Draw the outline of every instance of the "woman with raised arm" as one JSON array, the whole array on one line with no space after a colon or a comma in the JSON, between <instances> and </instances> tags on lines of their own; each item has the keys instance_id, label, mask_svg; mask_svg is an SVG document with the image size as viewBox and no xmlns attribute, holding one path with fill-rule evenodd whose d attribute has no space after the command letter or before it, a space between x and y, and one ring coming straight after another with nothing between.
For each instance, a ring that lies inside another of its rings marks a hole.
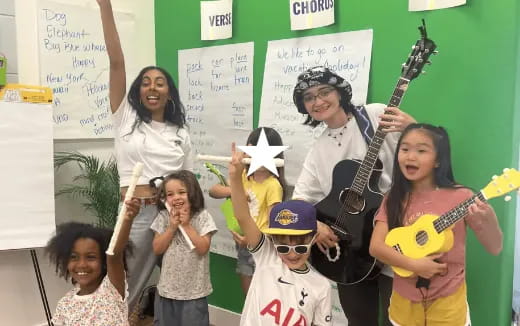
<instances>
[{"instance_id":1,"label":"woman with raised arm","mask_svg":"<svg viewBox=\"0 0 520 326\"><path fill-rule=\"evenodd\" d=\"M110 0L97 0L100 8L104 36L110 64L109 96L115 134L115 145L122 198L124 198L135 163L141 161L144 165L143 172L135 189L134 196L141 199L141 209L132 226L130 237L136 248L132 257L128 258L129 312L133 311L141 293L149 278L157 259L152 250L153 233L149 227L158 213L155 201L155 188L148 185L151 179L184 169L192 170L193 166L190 137L186 128L185 111L179 97L179 93L170 74L160 67L152 66L143 68L132 83L127 94L126 81L125 60L115 22Z\"/></svg>"}]
</instances>

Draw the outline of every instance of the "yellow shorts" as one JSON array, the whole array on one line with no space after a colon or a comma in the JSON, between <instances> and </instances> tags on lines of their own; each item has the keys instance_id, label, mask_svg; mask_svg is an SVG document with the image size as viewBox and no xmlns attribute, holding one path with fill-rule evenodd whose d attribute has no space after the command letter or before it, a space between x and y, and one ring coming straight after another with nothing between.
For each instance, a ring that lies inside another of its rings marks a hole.
<instances>
[{"instance_id":1,"label":"yellow shorts","mask_svg":"<svg viewBox=\"0 0 520 326\"><path fill-rule=\"evenodd\" d=\"M442 297L431 301L415 303L401 296L393 290L389 308L389 318L394 326L450 326L470 326L469 308L467 303L466 286L464 282L455 293L447 297Z\"/></svg>"}]
</instances>

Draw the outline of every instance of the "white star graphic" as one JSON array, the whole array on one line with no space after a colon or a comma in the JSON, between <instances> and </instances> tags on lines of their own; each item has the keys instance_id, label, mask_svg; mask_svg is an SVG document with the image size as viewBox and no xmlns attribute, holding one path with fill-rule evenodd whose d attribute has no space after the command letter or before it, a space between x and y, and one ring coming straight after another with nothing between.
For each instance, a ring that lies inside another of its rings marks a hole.
<instances>
[{"instance_id":1,"label":"white star graphic","mask_svg":"<svg viewBox=\"0 0 520 326\"><path fill-rule=\"evenodd\" d=\"M251 157L251 163L248 172L247 177L253 173L258 169L263 166L271 172L277 176L278 176L278 171L277 171L274 159L277 155L288 148L290 146L269 146L264 130L262 128L258 142L256 146L238 146L239 149L247 154Z\"/></svg>"}]
</instances>

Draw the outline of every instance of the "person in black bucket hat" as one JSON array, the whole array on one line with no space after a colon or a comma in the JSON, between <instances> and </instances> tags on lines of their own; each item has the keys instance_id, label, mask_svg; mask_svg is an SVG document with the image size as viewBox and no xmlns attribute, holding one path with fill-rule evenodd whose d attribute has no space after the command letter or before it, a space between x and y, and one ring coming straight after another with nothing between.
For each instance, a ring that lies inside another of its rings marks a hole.
<instances>
[{"instance_id":1,"label":"person in black bucket hat","mask_svg":"<svg viewBox=\"0 0 520 326\"><path fill-rule=\"evenodd\" d=\"M299 112L306 115L305 124L313 128L323 123L327 127L317 139L307 154L293 193L293 199L300 199L316 205L331 192L333 171L337 163L346 159L357 159L362 161L366 157L368 145L380 125L387 134L381 146L378 157L383 165L382 175L379 179L379 189L383 194L390 188L394 155L398 139L402 130L415 121L413 117L397 108L378 103L358 106L352 104L352 88L348 81L326 67L321 66L311 68L300 74L293 92L293 100ZM392 273L389 267L385 266L379 276L349 285L337 284L341 304L350 326L377 326L380 311L385 325L391 326L388 316L388 309L392 286ZM318 221L317 247L325 253L328 248L335 247L338 239L330 227Z\"/></svg>"}]
</instances>

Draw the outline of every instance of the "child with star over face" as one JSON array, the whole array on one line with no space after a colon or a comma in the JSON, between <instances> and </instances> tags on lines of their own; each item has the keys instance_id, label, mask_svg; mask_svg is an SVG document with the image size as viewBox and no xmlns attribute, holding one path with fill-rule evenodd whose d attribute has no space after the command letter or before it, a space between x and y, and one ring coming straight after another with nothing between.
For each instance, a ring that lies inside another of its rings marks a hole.
<instances>
[{"instance_id":1,"label":"child with star over face","mask_svg":"<svg viewBox=\"0 0 520 326\"><path fill-rule=\"evenodd\" d=\"M252 171L258 164L262 164L268 165L272 162L272 170L276 171L278 175L263 166L249 173L245 169L242 174L242 184L245 191L251 216L260 230L267 227L269 213L272 207L283 200L285 192L284 167L279 167L274 170L274 164L272 158L267 155L258 158L255 154L251 163ZM247 248L245 237L237 232L230 230L236 243L237 255L237 264L236 271L240 278L241 284L244 294L247 294L255 268L255 263L251 254ZM252 131L248 137L246 143L249 146L257 146L257 149L263 149L265 139L269 147L265 146L269 151L280 150L275 157L283 159L283 143L280 134L272 128L264 127L259 127ZM213 198L227 198L231 196L231 187L224 185L218 184L211 187L208 194Z\"/></svg>"},{"instance_id":2,"label":"child with star over face","mask_svg":"<svg viewBox=\"0 0 520 326\"><path fill-rule=\"evenodd\" d=\"M229 167L233 211L243 232L247 248L254 258L256 269L246 299L240 322L240 326L283 325L302 326L306 325L327 326L332 324L331 305L331 287L327 279L308 265L310 249L314 242L317 230L316 209L309 203L299 200L284 201L276 204L270 210L266 227L260 228L251 217L250 210L243 185L244 165L242 161L244 154L236 150L233 142L232 147L232 157Z\"/></svg>"}]
</instances>

